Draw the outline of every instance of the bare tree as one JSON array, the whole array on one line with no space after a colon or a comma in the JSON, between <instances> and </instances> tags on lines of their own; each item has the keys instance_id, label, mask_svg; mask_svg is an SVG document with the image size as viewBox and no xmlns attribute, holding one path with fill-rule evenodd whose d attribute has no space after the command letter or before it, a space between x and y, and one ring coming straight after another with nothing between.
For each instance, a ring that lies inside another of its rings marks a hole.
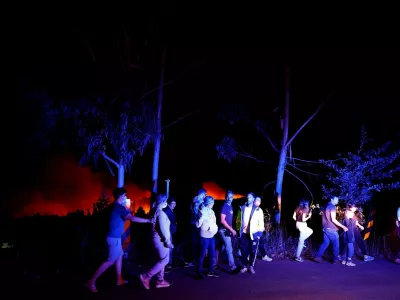
<instances>
[{"instance_id":1,"label":"bare tree","mask_svg":"<svg viewBox=\"0 0 400 300\"><path fill-rule=\"evenodd\" d=\"M319 106L315 112L307 119L293 135L289 139L290 101L290 74L288 66L285 73L285 98L284 115L281 119L282 138L280 147L276 145L262 125L264 123L260 121L255 122L255 129L266 139L273 149L279 156L276 180L268 183L264 186L265 187L276 182L275 189L279 211L281 212L282 195L283 181L285 172L289 174L301 182L312 195L311 191L304 182L292 172L286 169L288 162L288 152L293 141L304 128L318 113L325 102ZM217 146L218 156L230 161L239 156L248 158L260 163L267 163L271 164L272 162L259 159L251 154L239 149L240 148L233 138L229 137L225 137Z\"/></svg>"}]
</instances>

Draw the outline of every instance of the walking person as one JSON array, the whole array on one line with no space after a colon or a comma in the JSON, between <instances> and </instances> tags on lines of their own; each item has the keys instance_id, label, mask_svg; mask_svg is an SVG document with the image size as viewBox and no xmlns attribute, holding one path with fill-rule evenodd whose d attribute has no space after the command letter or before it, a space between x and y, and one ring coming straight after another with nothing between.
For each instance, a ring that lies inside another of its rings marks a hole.
<instances>
[{"instance_id":1,"label":"walking person","mask_svg":"<svg viewBox=\"0 0 400 300\"><path fill-rule=\"evenodd\" d=\"M242 273L249 272L252 274L255 274L254 266L257 253L261 236L265 228L264 223L264 215L261 208L259 207L261 203L261 198L258 196L251 206L245 206L242 211L240 223L240 241L241 257L243 266L240 272Z\"/></svg>"},{"instance_id":2,"label":"walking person","mask_svg":"<svg viewBox=\"0 0 400 300\"><path fill-rule=\"evenodd\" d=\"M164 211L168 217L170 224L171 243L173 244L174 236L177 230L177 225L176 218L174 212L174 210L176 206L176 200L171 197L167 200L168 204L167 206L164 210ZM174 266L173 261L173 256L174 248L170 248L169 262L167 266L166 267L166 272L172 270L173 266Z\"/></svg>"},{"instance_id":3,"label":"walking person","mask_svg":"<svg viewBox=\"0 0 400 300\"><path fill-rule=\"evenodd\" d=\"M396 226L396 230L397 236L400 240L400 206L397 210ZM396 257L395 262L396 263L400 265L400 250L397 255L397 259Z\"/></svg>"},{"instance_id":4,"label":"walking person","mask_svg":"<svg viewBox=\"0 0 400 300\"><path fill-rule=\"evenodd\" d=\"M219 234L224 244L226 253L228 258L229 267L230 271L236 270L236 266L234 257L233 252L232 242L232 238L237 235L236 231L232 228L233 210L232 204L234 193L228 190L226 194L225 201L221 209Z\"/></svg>"},{"instance_id":5,"label":"walking person","mask_svg":"<svg viewBox=\"0 0 400 300\"><path fill-rule=\"evenodd\" d=\"M150 280L155 276L157 277L156 288L160 288L169 287L171 284L164 279L164 274L165 268L169 261L170 250L174 247L171 241L170 222L167 215L163 210L167 205L167 196L162 194L158 194L156 198L153 209L153 218L155 221L153 228L153 247L157 250L158 254L158 262L149 270L147 272L140 275L140 279L146 290L150 289Z\"/></svg>"},{"instance_id":6,"label":"walking person","mask_svg":"<svg viewBox=\"0 0 400 300\"><path fill-rule=\"evenodd\" d=\"M216 218L215 214L213 210L214 202L214 198L210 196L206 196L201 207L200 216L196 223L196 227L200 229L199 236L200 234L200 251L198 260L197 265L197 273L199 280L204 278L203 268L203 264L206 254L208 253L209 264L208 271L204 274L211 277L219 277L219 274L215 272L215 250L215 239L214 237L218 231L218 227L216 223Z\"/></svg>"},{"instance_id":7,"label":"walking person","mask_svg":"<svg viewBox=\"0 0 400 300\"><path fill-rule=\"evenodd\" d=\"M124 225L125 221L128 221L140 223L151 223L153 220L133 216L127 208L129 201L126 196L127 191L123 188L117 188L112 192L115 200L111 205L111 209L109 219L109 227L106 239L108 247L108 259L100 265L100 266L95 272L91 279L86 284L87 288L92 292L97 292L96 281L108 268L115 264L117 285L121 285L125 283L122 277L122 272L123 250L121 237L124 231Z\"/></svg>"},{"instance_id":8,"label":"walking person","mask_svg":"<svg viewBox=\"0 0 400 300\"><path fill-rule=\"evenodd\" d=\"M323 241L318 250L314 259L315 262L322 263L322 256L328 247L330 243L332 243L333 249L333 258L332 262L335 263L338 261L339 251L339 240L338 227L343 229L345 232L348 230L346 226L342 225L339 221L336 220L336 205L338 204L339 198L336 196L332 196L329 203L324 207L322 214L323 239Z\"/></svg>"},{"instance_id":9,"label":"walking person","mask_svg":"<svg viewBox=\"0 0 400 300\"><path fill-rule=\"evenodd\" d=\"M293 215L293 219L296 221L296 228L299 230L300 234L296 253L295 260L299 262L303 262L304 260L301 256L304 247L304 243L307 238L310 237L313 232L313 230L307 226L307 220L311 218L312 214L312 210L310 210L308 200L304 199L302 199L299 205L296 209Z\"/></svg>"},{"instance_id":10,"label":"walking person","mask_svg":"<svg viewBox=\"0 0 400 300\"><path fill-rule=\"evenodd\" d=\"M354 254L355 232L357 225L362 226L358 222L354 214L357 208L354 204L347 204L345 214L343 219L341 223L349 229L343 233L343 245L345 245L346 249L342 264L346 266L353 267L357 265L353 262L352 263L352 258Z\"/></svg>"}]
</instances>

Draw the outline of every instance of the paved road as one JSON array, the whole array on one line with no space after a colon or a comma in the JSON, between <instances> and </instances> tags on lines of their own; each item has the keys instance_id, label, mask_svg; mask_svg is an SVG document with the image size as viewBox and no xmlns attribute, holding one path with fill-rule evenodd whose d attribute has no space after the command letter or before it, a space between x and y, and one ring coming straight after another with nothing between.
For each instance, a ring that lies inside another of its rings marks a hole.
<instances>
[{"instance_id":1,"label":"paved road","mask_svg":"<svg viewBox=\"0 0 400 300\"><path fill-rule=\"evenodd\" d=\"M384 260L376 260L366 263L357 261L357 267L346 267L340 264L333 265L327 262L320 264L309 261L302 263L289 261L257 262L255 276L247 273L234 275L220 272L220 278L206 278L202 280L193 279L194 270L190 268L178 269L166 275L166 279L174 284L169 288L144 290L138 279L133 278L128 285L120 287L107 286L105 282L98 282L99 294L90 294L82 288L77 277L75 282L66 280L52 284L51 288L46 288L47 284L43 284L41 288L34 288L42 296L46 296L69 299L85 297L92 299L164 299L185 299L189 300L196 299L283 299L316 299L320 300L339 299L377 299L381 300L392 299L400 299L400 266ZM28 289L23 292L34 296L34 292Z\"/></svg>"}]
</instances>

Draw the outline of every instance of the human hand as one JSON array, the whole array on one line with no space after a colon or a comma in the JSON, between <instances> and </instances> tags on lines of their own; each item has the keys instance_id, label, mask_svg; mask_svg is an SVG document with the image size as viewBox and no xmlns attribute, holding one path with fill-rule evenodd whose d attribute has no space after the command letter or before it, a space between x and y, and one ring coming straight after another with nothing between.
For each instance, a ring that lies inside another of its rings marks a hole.
<instances>
[{"instance_id":1,"label":"human hand","mask_svg":"<svg viewBox=\"0 0 400 300\"><path fill-rule=\"evenodd\" d=\"M236 231L232 229L231 231L232 235L232 236L236 236L237 235Z\"/></svg>"},{"instance_id":2,"label":"human hand","mask_svg":"<svg viewBox=\"0 0 400 300\"><path fill-rule=\"evenodd\" d=\"M169 248L171 249L174 248L174 245L171 243L166 245L168 249Z\"/></svg>"},{"instance_id":3,"label":"human hand","mask_svg":"<svg viewBox=\"0 0 400 300\"><path fill-rule=\"evenodd\" d=\"M343 229L346 233L348 230L348 228L344 226Z\"/></svg>"},{"instance_id":4,"label":"human hand","mask_svg":"<svg viewBox=\"0 0 400 300\"><path fill-rule=\"evenodd\" d=\"M364 227L362 226L359 227L361 228L359 229L364 230Z\"/></svg>"}]
</instances>

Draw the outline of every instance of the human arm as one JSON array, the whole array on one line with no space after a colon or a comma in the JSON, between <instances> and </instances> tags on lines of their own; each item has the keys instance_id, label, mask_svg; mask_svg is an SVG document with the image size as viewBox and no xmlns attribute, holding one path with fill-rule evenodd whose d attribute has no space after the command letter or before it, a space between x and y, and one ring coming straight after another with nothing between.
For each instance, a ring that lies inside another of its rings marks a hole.
<instances>
[{"instance_id":1,"label":"human arm","mask_svg":"<svg viewBox=\"0 0 400 300\"><path fill-rule=\"evenodd\" d=\"M226 221L226 214L221 213L220 216L221 223L225 228L231 232L234 237L237 234L235 230L230 226L229 225Z\"/></svg>"},{"instance_id":2,"label":"human arm","mask_svg":"<svg viewBox=\"0 0 400 300\"><path fill-rule=\"evenodd\" d=\"M348 228L340 223L340 222L336 220L336 210L334 209L332 209L330 213L332 222L337 226L341 228L346 232L348 231Z\"/></svg>"},{"instance_id":3,"label":"human arm","mask_svg":"<svg viewBox=\"0 0 400 300\"><path fill-rule=\"evenodd\" d=\"M362 230L364 230L364 228L361 224L360 225L358 221L356 221L356 226L360 228Z\"/></svg>"},{"instance_id":4,"label":"human arm","mask_svg":"<svg viewBox=\"0 0 400 300\"><path fill-rule=\"evenodd\" d=\"M293 214L293 220L296 221L297 221L296 216L296 210Z\"/></svg>"},{"instance_id":5,"label":"human arm","mask_svg":"<svg viewBox=\"0 0 400 300\"><path fill-rule=\"evenodd\" d=\"M312 214L312 210L309 210L308 214L304 213L302 214L302 218L303 222L305 222L311 218Z\"/></svg>"},{"instance_id":6,"label":"human arm","mask_svg":"<svg viewBox=\"0 0 400 300\"><path fill-rule=\"evenodd\" d=\"M204 214L200 211L199 212L199 216L200 216L198 220L196 222L196 227L199 228L201 227L205 220L205 218Z\"/></svg>"},{"instance_id":7,"label":"human arm","mask_svg":"<svg viewBox=\"0 0 400 300\"><path fill-rule=\"evenodd\" d=\"M261 209L259 208L257 212L257 218L256 229L254 235L257 239L260 239L264 230L265 230L264 217L264 215Z\"/></svg>"},{"instance_id":8,"label":"human arm","mask_svg":"<svg viewBox=\"0 0 400 300\"><path fill-rule=\"evenodd\" d=\"M170 223L167 215L163 212L161 212L158 217L159 226L162 240L164 241L165 245L169 248L173 248L173 246L171 242L170 225Z\"/></svg>"},{"instance_id":9,"label":"human arm","mask_svg":"<svg viewBox=\"0 0 400 300\"><path fill-rule=\"evenodd\" d=\"M129 213L129 214L125 216L125 219L132 221L130 222L141 223L153 223L152 219L148 219L135 216Z\"/></svg>"}]
</instances>

